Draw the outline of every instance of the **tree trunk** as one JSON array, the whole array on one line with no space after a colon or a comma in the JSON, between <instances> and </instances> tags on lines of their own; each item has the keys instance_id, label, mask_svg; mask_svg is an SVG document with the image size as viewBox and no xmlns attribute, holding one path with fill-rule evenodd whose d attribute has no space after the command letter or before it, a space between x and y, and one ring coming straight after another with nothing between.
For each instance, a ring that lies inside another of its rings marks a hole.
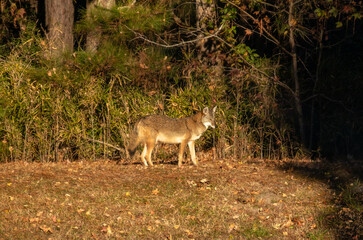
<instances>
[{"instance_id":1,"label":"tree trunk","mask_svg":"<svg viewBox=\"0 0 363 240\"><path fill-rule=\"evenodd\" d=\"M294 34L294 30L295 26L297 23L293 16L294 4L294 0L290 0L289 13L288 23L289 25L290 30L289 39L291 51L292 61L292 77L294 81L295 87L295 91L294 97L298 118L300 133L301 140L304 145L305 143L304 119L300 95L300 87L298 75L298 66L297 61L296 46Z\"/></svg>"},{"instance_id":2,"label":"tree trunk","mask_svg":"<svg viewBox=\"0 0 363 240\"><path fill-rule=\"evenodd\" d=\"M45 0L45 21L48 31L47 36L48 40L49 50L50 57L55 57L59 55L64 52L73 50L73 35L74 11L73 0L65 0L61 1L57 0Z\"/></svg>"},{"instance_id":3,"label":"tree trunk","mask_svg":"<svg viewBox=\"0 0 363 240\"><path fill-rule=\"evenodd\" d=\"M213 31L216 24L216 15L215 4L213 0L196 0L196 11L198 38L202 40L197 42L196 47L198 51L198 59L204 62L210 62L210 54L216 50L216 45L215 40L211 39L203 39L209 31Z\"/></svg>"},{"instance_id":4,"label":"tree trunk","mask_svg":"<svg viewBox=\"0 0 363 240\"><path fill-rule=\"evenodd\" d=\"M316 131L315 121L316 121L315 113L316 111L315 106L316 104L315 97L320 79L321 65L323 49L323 41L324 29L325 28L321 27L319 38L319 44L318 55L316 71L315 81L312 93L313 98L312 99L311 107L310 126L310 127L309 150L313 150L314 144L314 140L317 136Z\"/></svg>"},{"instance_id":5,"label":"tree trunk","mask_svg":"<svg viewBox=\"0 0 363 240\"><path fill-rule=\"evenodd\" d=\"M196 13L197 23L196 23L198 34L198 39L201 39L197 42L196 47L198 54L198 59L203 67L202 68L207 70L209 84L211 89L216 89L222 77L223 71L223 63L219 56L220 56L220 52L217 49L217 43L216 39L212 38L204 39L207 35L216 31L217 27L217 18L216 5L214 0L196 0Z\"/></svg>"},{"instance_id":6,"label":"tree trunk","mask_svg":"<svg viewBox=\"0 0 363 240\"><path fill-rule=\"evenodd\" d=\"M115 0L95 0L91 1L87 1L87 14L88 18L91 18L94 13L95 15L97 10L102 11L104 10L101 8L110 9L116 4ZM96 26L96 28L91 31L87 34L86 43L86 47L87 51L93 52L97 52L96 51L100 43L102 35L102 31L100 27ZM97 9L98 6L101 9Z\"/></svg>"}]
</instances>

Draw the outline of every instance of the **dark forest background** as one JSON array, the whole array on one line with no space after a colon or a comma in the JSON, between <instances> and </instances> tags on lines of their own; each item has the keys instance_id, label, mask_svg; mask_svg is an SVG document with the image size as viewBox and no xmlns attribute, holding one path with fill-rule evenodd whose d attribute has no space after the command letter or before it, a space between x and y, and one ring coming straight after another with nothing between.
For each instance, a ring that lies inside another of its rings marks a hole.
<instances>
[{"instance_id":1,"label":"dark forest background","mask_svg":"<svg viewBox=\"0 0 363 240\"><path fill-rule=\"evenodd\" d=\"M363 106L362 0L279 0L275 1L239 0L154 1L150 0L134 1L101 0L97 1L47 0L0 0L0 161L30 160L45 161L60 161L64 159L87 159L125 157L124 150L132 124L141 116L149 114L166 114L173 117L180 117L191 114L207 106L218 106L216 131L209 130L198 145L199 151L212 149L216 158L232 157L238 159L261 158L277 159L292 158L305 158L352 161L361 159L363 152ZM159 158L168 157L171 152L159 149Z\"/></svg>"}]
</instances>

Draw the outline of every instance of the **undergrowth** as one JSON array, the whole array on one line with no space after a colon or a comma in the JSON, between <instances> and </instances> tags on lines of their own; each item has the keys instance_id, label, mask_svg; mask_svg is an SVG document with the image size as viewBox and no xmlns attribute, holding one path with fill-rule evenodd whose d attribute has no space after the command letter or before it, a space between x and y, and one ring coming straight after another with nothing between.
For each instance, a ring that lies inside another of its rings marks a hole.
<instances>
[{"instance_id":1,"label":"undergrowth","mask_svg":"<svg viewBox=\"0 0 363 240\"><path fill-rule=\"evenodd\" d=\"M171 25L169 13L164 6L155 6L153 11L137 7L127 11L120 5L105 14L96 11L93 18L84 17L75 26L79 47L73 54L66 54L56 59L49 59L46 53L46 39L33 21L28 20L26 25L13 40L4 43L0 60L0 162L6 162L19 160L32 161L61 161L67 159L90 159L120 157L124 159L125 153L96 142L95 140L112 144L122 149L127 145L129 132L133 124L139 117L150 114L164 114L174 117L181 117L193 114L207 106L218 105L217 118L217 128L213 131L209 130L197 145L207 150L215 146L217 157L233 156L239 158L267 157L277 159L297 156L301 149L293 137L293 131L281 113L278 100L279 92L278 88L259 72L272 73L277 66L272 62L255 54L253 59L261 69L258 71L245 68L242 61L216 81L211 77L213 73L185 50L168 50L134 39L134 31L141 32L151 38ZM88 30L97 26L101 28L104 37L96 53L86 51L81 42Z\"/></svg>"}]
</instances>

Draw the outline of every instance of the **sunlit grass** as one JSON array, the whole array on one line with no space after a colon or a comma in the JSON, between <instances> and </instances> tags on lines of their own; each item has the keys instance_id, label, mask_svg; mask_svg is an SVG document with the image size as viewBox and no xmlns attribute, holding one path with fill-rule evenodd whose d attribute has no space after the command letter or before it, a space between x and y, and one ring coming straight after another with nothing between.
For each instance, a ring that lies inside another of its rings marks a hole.
<instances>
[{"instance_id":1,"label":"sunlit grass","mask_svg":"<svg viewBox=\"0 0 363 240\"><path fill-rule=\"evenodd\" d=\"M141 165L116 165L112 162L45 163L45 164L18 162L0 165L0 238L32 239L37 238L67 239L112 238L205 238L281 239L302 238L307 232L310 237L320 235L328 239L333 235L315 216L320 211L319 207L324 197L317 195L315 199L301 197L297 200L304 202L304 207L299 207L295 198L286 198L282 194L272 195L267 193L278 190L290 196L296 190L285 185L276 186L279 182L283 182L292 177L280 171L260 166L257 174L253 174L255 166L238 164L233 167L219 163L208 164L206 161L197 168L187 165L180 169L174 165L166 164L157 165L153 168L146 169ZM310 179L295 177L293 184L309 194L315 192L329 194L327 187L319 183L311 182L308 186L304 183ZM293 221L293 216L297 216L298 221ZM272 203L270 197L276 199Z\"/></svg>"}]
</instances>

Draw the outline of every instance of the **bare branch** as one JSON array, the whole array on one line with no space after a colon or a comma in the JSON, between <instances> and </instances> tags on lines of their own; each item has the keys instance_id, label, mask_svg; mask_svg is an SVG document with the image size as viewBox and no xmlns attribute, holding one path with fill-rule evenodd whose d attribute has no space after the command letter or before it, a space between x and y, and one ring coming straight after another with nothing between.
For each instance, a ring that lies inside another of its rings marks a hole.
<instances>
[{"instance_id":1,"label":"bare branch","mask_svg":"<svg viewBox=\"0 0 363 240\"><path fill-rule=\"evenodd\" d=\"M276 84L284 88L285 89L295 98L295 92L286 84L280 81L276 81L276 79L270 76L265 72L259 69L252 64L245 60L243 56L239 54L238 54L240 57L244 62L246 64L252 68L252 69L265 76L274 84ZM216 37L217 39L222 42L228 46L232 48L233 46L227 42L223 39L217 36Z\"/></svg>"},{"instance_id":2,"label":"bare branch","mask_svg":"<svg viewBox=\"0 0 363 240\"><path fill-rule=\"evenodd\" d=\"M351 113L355 113L355 111L354 111L349 108L341 101L333 99L329 97L324 94L320 94L318 95L325 99L331 102L336 103L340 105L342 107L347 111Z\"/></svg>"},{"instance_id":3,"label":"bare branch","mask_svg":"<svg viewBox=\"0 0 363 240\"><path fill-rule=\"evenodd\" d=\"M101 141L86 137L82 136L83 138L89 141L98 143L103 144L107 146L115 149L121 152L125 151L124 150L118 147L108 143Z\"/></svg>"},{"instance_id":4,"label":"bare branch","mask_svg":"<svg viewBox=\"0 0 363 240\"><path fill-rule=\"evenodd\" d=\"M122 9L131 8L135 6L136 2L136 0L133 0L130 4L125 6L119 7L120 11Z\"/></svg>"},{"instance_id":5,"label":"bare branch","mask_svg":"<svg viewBox=\"0 0 363 240\"><path fill-rule=\"evenodd\" d=\"M222 24L217 30L215 33L208 35L204 37L198 37L195 39L187 41L183 41L179 43L175 44L162 44L148 39L148 38L141 34L131 29L125 25L123 26L126 28L130 31L135 34L136 37L133 39L141 39L145 41L154 45L166 48L171 48L183 46L197 42L204 40L211 39L209 38L217 37L219 33L220 33L224 26L224 24Z\"/></svg>"},{"instance_id":6,"label":"bare branch","mask_svg":"<svg viewBox=\"0 0 363 240\"><path fill-rule=\"evenodd\" d=\"M271 33L266 30L266 28L261 25L260 27L264 34L262 34L262 36L279 47L287 54L291 56L292 56L292 53L290 51L283 47L279 40L272 35ZM226 1L230 4L237 8L244 14L252 20L254 21L252 22L258 22L258 20L242 8L230 1ZM298 56L297 57L298 61L299 61L311 77L312 75L302 59ZM294 4L301 2L302 1L298 1ZM256 33L255 30L250 30ZM239 24L240 27L245 28L240 25Z\"/></svg>"}]
</instances>

